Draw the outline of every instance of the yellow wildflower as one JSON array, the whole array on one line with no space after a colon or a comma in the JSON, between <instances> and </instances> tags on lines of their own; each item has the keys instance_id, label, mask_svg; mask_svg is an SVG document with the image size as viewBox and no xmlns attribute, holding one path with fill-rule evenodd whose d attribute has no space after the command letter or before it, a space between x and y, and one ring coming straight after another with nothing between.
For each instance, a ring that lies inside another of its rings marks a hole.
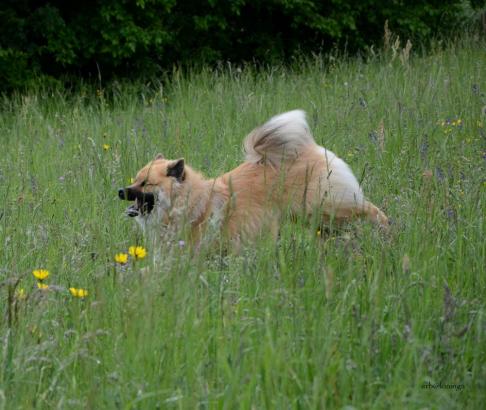
<instances>
[{"instance_id":1,"label":"yellow wildflower","mask_svg":"<svg viewBox=\"0 0 486 410\"><path fill-rule=\"evenodd\" d=\"M41 281L42 281L48 277L49 275L49 271L44 269L36 269L38 270L33 270L33 272L32 273L35 278Z\"/></svg>"},{"instance_id":2,"label":"yellow wildflower","mask_svg":"<svg viewBox=\"0 0 486 410\"><path fill-rule=\"evenodd\" d=\"M46 290L50 287L48 285L41 282L37 282L37 285L38 289L42 290Z\"/></svg>"},{"instance_id":3,"label":"yellow wildflower","mask_svg":"<svg viewBox=\"0 0 486 410\"><path fill-rule=\"evenodd\" d=\"M135 179L131 177L130 179L129 177L129 183L132 184L135 182Z\"/></svg>"},{"instance_id":4,"label":"yellow wildflower","mask_svg":"<svg viewBox=\"0 0 486 410\"><path fill-rule=\"evenodd\" d=\"M80 298L83 298L89 295L88 290L79 288L79 289L71 287L69 290L72 296Z\"/></svg>"},{"instance_id":5,"label":"yellow wildflower","mask_svg":"<svg viewBox=\"0 0 486 410\"><path fill-rule=\"evenodd\" d=\"M115 262L121 264L126 264L128 261L128 254L124 253L119 253L115 255Z\"/></svg>"},{"instance_id":6,"label":"yellow wildflower","mask_svg":"<svg viewBox=\"0 0 486 410\"><path fill-rule=\"evenodd\" d=\"M136 259L143 259L147 255L147 251L143 247L139 246L132 246L130 247L129 248L129 254Z\"/></svg>"},{"instance_id":7,"label":"yellow wildflower","mask_svg":"<svg viewBox=\"0 0 486 410\"><path fill-rule=\"evenodd\" d=\"M103 143L103 148L106 152L107 151L110 149L110 145L105 143L104 145Z\"/></svg>"}]
</instances>

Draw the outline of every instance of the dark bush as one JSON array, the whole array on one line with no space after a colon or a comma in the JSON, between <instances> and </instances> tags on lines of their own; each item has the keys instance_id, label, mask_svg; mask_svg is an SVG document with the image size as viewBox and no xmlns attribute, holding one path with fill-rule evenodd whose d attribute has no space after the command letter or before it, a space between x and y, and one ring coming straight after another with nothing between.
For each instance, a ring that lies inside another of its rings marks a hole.
<instances>
[{"instance_id":1,"label":"dark bush","mask_svg":"<svg viewBox=\"0 0 486 410\"><path fill-rule=\"evenodd\" d=\"M393 31L414 41L422 41L439 33L446 33L464 22L465 9L472 10L474 3L456 0L426 1L382 0L331 0L327 1L309 0L90 0L79 2L28 0L2 0L0 7L0 88L6 90L25 86L30 80L39 76L59 76L65 74L85 77L102 75L105 79L114 75L134 78L143 75L152 75L160 68L167 68L177 64L212 64L220 60L262 62L285 61L296 52L325 51L336 45L353 52L381 40L385 20L389 20L389 24Z\"/></svg>"}]
</instances>

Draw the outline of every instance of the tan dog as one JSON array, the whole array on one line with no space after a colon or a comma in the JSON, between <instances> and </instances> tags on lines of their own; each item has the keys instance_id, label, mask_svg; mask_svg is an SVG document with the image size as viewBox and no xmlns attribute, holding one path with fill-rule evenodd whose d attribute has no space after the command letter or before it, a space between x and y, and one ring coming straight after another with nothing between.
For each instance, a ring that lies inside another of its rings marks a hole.
<instances>
[{"instance_id":1,"label":"tan dog","mask_svg":"<svg viewBox=\"0 0 486 410\"><path fill-rule=\"evenodd\" d=\"M286 213L310 216L317 211L324 222L333 217L338 222L356 216L363 216L382 226L388 226L387 216L374 205L365 199L358 182L347 164L330 151L316 144L312 136L303 111L295 110L271 118L268 122L252 131L244 140L245 161L235 169L214 179L208 179L185 164L183 159L175 160L165 159L161 154L139 171L133 184L119 190L119 198L136 201L128 210L128 215L135 216L144 226L148 223L180 229L188 229L192 239L197 242L210 225L215 227L236 245L242 240L253 240L264 231L277 235L281 218Z\"/></svg>"}]
</instances>

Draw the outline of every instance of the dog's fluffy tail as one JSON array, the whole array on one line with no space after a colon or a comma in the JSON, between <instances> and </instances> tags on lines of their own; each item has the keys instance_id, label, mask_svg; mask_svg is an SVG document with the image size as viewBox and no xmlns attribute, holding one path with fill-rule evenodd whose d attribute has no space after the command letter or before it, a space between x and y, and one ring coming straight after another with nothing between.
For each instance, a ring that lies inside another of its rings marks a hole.
<instances>
[{"instance_id":1,"label":"dog's fluffy tail","mask_svg":"<svg viewBox=\"0 0 486 410\"><path fill-rule=\"evenodd\" d=\"M244 149L246 161L254 163L269 163L274 166L279 166L283 160L294 160L299 156L306 146L315 145L315 143L306 120L305 112L301 110L294 110L273 117L263 125L253 130L244 140Z\"/></svg>"}]
</instances>

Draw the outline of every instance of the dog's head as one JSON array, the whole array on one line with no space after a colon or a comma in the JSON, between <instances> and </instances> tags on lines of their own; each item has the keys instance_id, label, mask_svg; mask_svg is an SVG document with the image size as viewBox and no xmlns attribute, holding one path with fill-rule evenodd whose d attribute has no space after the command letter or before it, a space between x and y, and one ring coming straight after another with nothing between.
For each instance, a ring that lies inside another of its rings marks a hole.
<instances>
[{"instance_id":1,"label":"dog's head","mask_svg":"<svg viewBox=\"0 0 486 410\"><path fill-rule=\"evenodd\" d=\"M184 182L185 178L185 172L184 159L172 160L167 160L159 153L155 159L142 168L137 174L135 180L131 185L119 189L118 194L119 198L123 200L133 201L134 203L127 208L127 215L131 217L142 216L148 216L156 207L162 211L167 211L171 205L171 200L174 188Z\"/></svg>"}]
</instances>

